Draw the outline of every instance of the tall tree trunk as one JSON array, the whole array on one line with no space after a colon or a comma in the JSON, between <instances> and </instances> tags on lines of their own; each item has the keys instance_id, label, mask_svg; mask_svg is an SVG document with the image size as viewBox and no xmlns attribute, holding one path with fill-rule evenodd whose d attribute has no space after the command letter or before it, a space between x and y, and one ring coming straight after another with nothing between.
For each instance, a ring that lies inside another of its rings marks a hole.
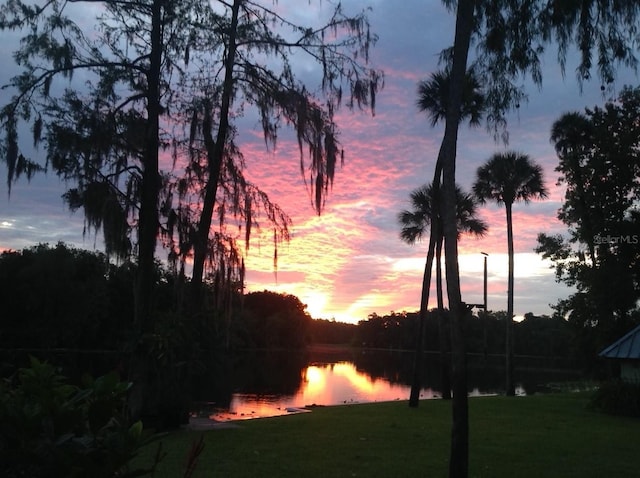
<instances>
[{"instance_id":1,"label":"tall tree trunk","mask_svg":"<svg viewBox=\"0 0 640 478\"><path fill-rule=\"evenodd\" d=\"M144 163L142 168L141 191L138 236L138 265L135 300L135 319L138 332L145 332L149 327L152 300L153 296L153 283L155 251L159 224L158 213L158 201L160 185L159 168L159 127L160 105L160 74L162 58L161 11L162 0L156 0L152 7L152 22L150 64L147 80L148 85L147 104L147 125L145 141Z\"/></svg>"},{"instance_id":2,"label":"tall tree trunk","mask_svg":"<svg viewBox=\"0 0 640 478\"><path fill-rule=\"evenodd\" d=\"M505 392L507 396L515 396L514 373L514 357L513 334L514 298L514 250L513 239L512 216L512 204L505 204L506 210L507 233L508 251L508 295L506 324L505 367L506 371Z\"/></svg>"},{"instance_id":3,"label":"tall tree trunk","mask_svg":"<svg viewBox=\"0 0 640 478\"><path fill-rule=\"evenodd\" d=\"M454 478L466 478L468 474L468 435L469 431L465 341L462 329L462 322L467 310L461 299L459 267L458 262L455 177L456 165L457 139L469 46L474 24L475 0L459 0L457 8L456 28L453 52L453 61L451 71L451 86L444 135L438 158L442 163L443 173L442 212L445 258L446 280L449 306L451 314L452 366L452 386L453 390L451 446L449 468L449 477Z\"/></svg>"},{"instance_id":4,"label":"tall tree trunk","mask_svg":"<svg viewBox=\"0 0 640 478\"><path fill-rule=\"evenodd\" d=\"M222 163L224 158L225 146L228 134L229 122L229 112L233 97L234 77L233 69L235 64L237 44L237 31L239 10L242 0L234 0L232 7L232 14L229 35L229 42L225 62L225 74L221 101L220 118L216 138L214 142L211 132L212 125L211 112L211 107L207 106L203 123L203 131L207 153L208 167L208 179L205 189L204 200L194 244L194 261L192 277L193 306L197 308L201 305L201 293L204 270L204 265L206 260L210 229L215 205Z\"/></svg>"},{"instance_id":5,"label":"tall tree trunk","mask_svg":"<svg viewBox=\"0 0 640 478\"><path fill-rule=\"evenodd\" d=\"M160 186L159 167L159 155L160 81L163 45L162 34L162 10L163 0L154 0L152 7L152 18L150 63L147 75L147 123L145 135L145 143L144 162L142 166L141 191L138 233L138 266L136 275L134 295L134 328L136 332L136 341L130 366L130 378L133 384L128 403L130 416L134 420L139 418L143 411L149 390L149 378L150 360L141 342L143 335L152 329L153 324L151 319L154 287L155 250L159 224L158 213L158 199Z\"/></svg>"},{"instance_id":6,"label":"tall tree trunk","mask_svg":"<svg viewBox=\"0 0 640 478\"><path fill-rule=\"evenodd\" d=\"M419 328L414 359L414 364L412 384L409 403L409 407L418 407L422 373L424 340L426 331L426 318L430 291L431 277L436 244L442 241L442 232L439 226L438 215L438 209L432 203L430 223L430 236L429 245L423 277L419 317ZM436 162L432 185L434 198L439 197L439 191L441 182L442 168L442 161L440 156ZM441 254L438 253L438 260Z\"/></svg>"},{"instance_id":7,"label":"tall tree trunk","mask_svg":"<svg viewBox=\"0 0 640 478\"><path fill-rule=\"evenodd\" d=\"M442 311L444 308L443 289L442 266L442 256L443 242L442 229L440 225L437 229L437 235L436 258L436 284L437 306L438 310Z\"/></svg>"},{"instance_id":8,"label":"tall tree trunk","mask_svg":"<svg viewBox=\"0 0 640 478\"><path fill-rule=\"evenodd\" d=\"M442 266L441 262L443 243L442 228L438 226L438 239L436 249L436 276L437 298L438 330L440 358L441 391L443 399L447 400L451 399L451 380L450 373L451 365L448 359L448 355L450 348L450 333L447 333L447 322L444 310L443 289Z\"/></svg>"},{"instance_id":9,"label":"tall tree trunk","mask_svg":"<svg viewBox=\"0 0 640 478\"><path fill-rule=\"evenodd\" d=\"M429 245L423 277L419 317L418 333L416 339L416 346L414 354L413 375L409 401L409 407L418 407L419 403L419 396L421 388L424 341L426 325L426 317L429 298L432 268L435 251L435 245L437 240L434 229L435 229L433 217L431 223Z\"/></svg>"}]
</instances>

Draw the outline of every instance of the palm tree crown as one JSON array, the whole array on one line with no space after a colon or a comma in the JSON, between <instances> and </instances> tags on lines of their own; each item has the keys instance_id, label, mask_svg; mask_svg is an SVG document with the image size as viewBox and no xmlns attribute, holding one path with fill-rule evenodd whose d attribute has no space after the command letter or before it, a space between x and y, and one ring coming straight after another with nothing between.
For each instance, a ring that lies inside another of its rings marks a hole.
<instances>
[{"instance_id":1,"label":"palm tree crown","mask_svg":"<svg viewBox=\"0 0 640 478\"><path fill-rule=\"evenodd\" d=\"M418 83L418 96L417 105L420 111L428 113L431 119L431 127L435 126L438 122L445 119L450 91L450 73L448 69L434 72L429 80L423 80ZM486 102L480 81L471 68L466 73L461 109L461 122L468 119L470 126L479 126L486 108Z\"/></svg>"},{"instance_id":2,"label":"palm tree crown","mask_svg":"<svg viewBox=\"0 0 640 478\"><path fill-rule=\"evenodd\" d=\"M412 209L400 212L397 219L402 227L400 234L401 239L408 244L413 244L421 240L434 215L434 209L438 208L438 199L435 195L435 189L430 183L418 188L411 192L410 197ZM488 230L486 223L477 217L477 204L475 198L470 194L464 192L460 186L456 186L457 222L458 236L464 233L482 237Z\"/></svg>"},{"instance_id":3,"label":"palm tree crown","mask_svg":"<svg viewBox=\"0 0 640 478\"><path fill-rule=\"evenodd\" d=\"M543 181L542 168L533 162L528 155L516 152L507 152L493 155L488 162L477 170L477 180L473 187L474 194L481 204L491 201L509 206L516 202L522 201L526 203L534 199L541 199L546 198L548 193Z\"/></svg>"}]
</instances>

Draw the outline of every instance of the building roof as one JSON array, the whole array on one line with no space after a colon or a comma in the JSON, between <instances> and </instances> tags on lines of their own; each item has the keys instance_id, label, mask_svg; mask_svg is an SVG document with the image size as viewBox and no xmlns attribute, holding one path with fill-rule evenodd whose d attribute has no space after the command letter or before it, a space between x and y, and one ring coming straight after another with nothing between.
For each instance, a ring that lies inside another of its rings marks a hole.
<instances>
[{"instance_id":1,"label":"building roof","mask_svg":"<svg viewBox=\"0 0 640 478\"><path fill-rule=\"evenodd\" d=\"M622 359L636 359L640 360L640 325L600 352L599 356L607 358Z\"/></svg>"}]
</instances>

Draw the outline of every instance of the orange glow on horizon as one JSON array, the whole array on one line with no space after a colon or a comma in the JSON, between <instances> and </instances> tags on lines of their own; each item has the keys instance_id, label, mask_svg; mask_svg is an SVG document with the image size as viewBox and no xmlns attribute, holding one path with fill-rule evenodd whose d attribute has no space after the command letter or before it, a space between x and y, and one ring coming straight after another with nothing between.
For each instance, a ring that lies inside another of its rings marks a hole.
<instances>
[{"instance_id":1,"label":"orange glow on horizon","mask_svg":"<svg viewBox=\"0 0 640 478\"><path fill-rule=\"evenodd\" d=\"M420 291L425 261L421 245L411 248L407 247L407 256L394 258L373 255L363 258L352 257L353 262L360 261L376 268L379 272L371 278L365 275L359 280L347 282L340 277L346 274L345 270L352 270L351 274L358 274L358 266L341 261L335 261L331 255L316 255L311 263L304 247L300 254L296 254L291 245L282 255L283 266L278 270L278 282L273 281L273 271L263 273L254 284L250 273L248 290L260 290L267 289L295 295L305 304L311 317L315 319L334 319L341 322L356 323L374 313L384 315L392 312L414 312L419 309ZM482 303L484 258L479 251L488 250L488 303L490 311L506 310L507 269L508 261L507 254L483 241L465 241L472 243L461 245L459 260L463 300L468 303ZM516 252L515 260L516 293L530 293L522 283L529 280L534 282L551 274L550 263L533 252ZM435 264L434 263L429 304L429 308L436 308ZM523 315L527 312L540 313L520 305L516 299L516 314ZM342 256L343 252L337 252L338 256Z\"/></svg>"},{"instance_id":2,"label":"orange glow on horizon","mask_svg":"<svg viewBox=\"0 0 640 478\"><path fill-rule=\"evenodd\" d=\"M313 291L309 291L302 297L300 299L302 303L306 304L308 313L310 314L312 318L320 318L324 317L325 313L325 306L327 302L327 296L322 293Z\"/></svg>"}]
</instances>

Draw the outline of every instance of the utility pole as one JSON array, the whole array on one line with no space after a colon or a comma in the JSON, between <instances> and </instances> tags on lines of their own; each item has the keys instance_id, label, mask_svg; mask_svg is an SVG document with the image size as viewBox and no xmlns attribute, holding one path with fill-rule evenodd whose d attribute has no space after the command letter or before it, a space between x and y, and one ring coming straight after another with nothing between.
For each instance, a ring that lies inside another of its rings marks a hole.
<instances>
[{"instance_id":1,"label":"utility pole","mask_svg":"<svg viewBox=\"0 0 640 478\"><path fill-rule=\"evenodd\" d=\"M488 275L487 262L488 254L484 252L480 252L484 257L484 275L483 304L483 308L486 315L487 309L487 283Z\"/></svg>"},{"instance_id":2,"label":"utility pole","mask_svg":"<svg viewBox=\"0 0 640 478\"><path fill-rule=\"evenodd\" d=\"M483 300L483 348L484 358L486 362L488 353L487 334L487 323L488 319L487 314L487 298L488 268L487 266L488 254L484 252L480 252L484 257L484 277Z\"/></svg>"}]
</instances>

